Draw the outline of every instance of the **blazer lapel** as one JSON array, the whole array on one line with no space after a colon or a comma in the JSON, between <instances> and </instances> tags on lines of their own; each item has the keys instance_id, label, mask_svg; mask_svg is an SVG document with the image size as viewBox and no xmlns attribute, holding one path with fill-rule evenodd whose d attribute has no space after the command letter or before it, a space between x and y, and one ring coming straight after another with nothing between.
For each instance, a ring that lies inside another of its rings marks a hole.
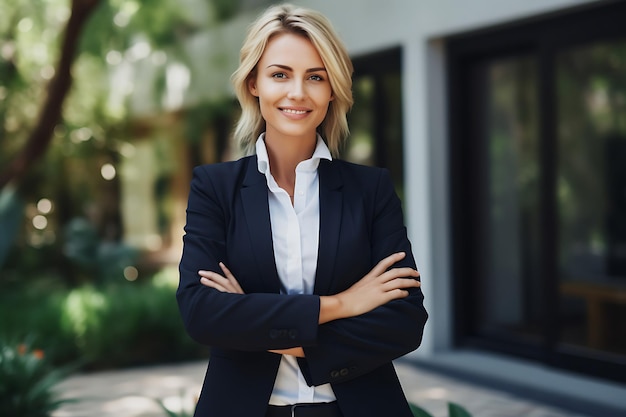
<instances>
[{"instance_id":1,"label":"blazer lapel","mask_svg":"<svg viewBox=\"0 0 626 417\"><path fill-rule=\"evenodd\" d=\"M269 212L268 191L265 177L258 171L257 162L257 157L254 156L248 159L248 164L241 191L241 196L247 225L252 246L255 252L255 256L258 264L258 271L267 271L261 275L267 289L272 292L276 293L280 293L280 282L276 267L272 241L271 225Z\"/></svg>"},{"instance_id":2,"label":"blazer lapel","mask_svg":"<svg viewBox=\"0 0 626 417\"><path fill-rule=\"evenodd\" d=\"M320 222L319 245L316 278L314 288L314 293L320 295L327 295L330 291L332 280L332 276L337 255L338 240L340 235L342 206L342 197L341 188L343 184L336 165L331 161L323 159L320 163L318 170L319 174Z\"/></svg>"}]
</instances>

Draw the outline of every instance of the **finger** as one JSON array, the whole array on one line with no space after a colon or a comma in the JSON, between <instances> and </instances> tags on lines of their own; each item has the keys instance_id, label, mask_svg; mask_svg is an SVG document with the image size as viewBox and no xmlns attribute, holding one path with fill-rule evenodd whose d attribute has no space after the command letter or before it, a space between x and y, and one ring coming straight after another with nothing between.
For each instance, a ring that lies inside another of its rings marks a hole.
<instances>
[{"instance_id":1,"label":"finger","mask_svg":"<svg viewBox=\"0 0 626 417\"><path fill-rule=\"evenodd\" d=\"M226 277L228 281L228 285L232 288L232 292L239 293L243 294L244 293L241 287L236 279L230 270L221 262L219 264Z\"/></svg>"},{"instance_id":2,"label":"finger","mask_svg":"<svg viewBox=\"0 0 626 417\"><path fill-rule=\"evenodd\" d=\"M376 276L378 276L382 274L393 265L404 258L407 255L403 252L398 252L388 256L380 261L378 263L372 270L371 273Z\"/></svg>"},{"instance_id":3,"label":"finger","mask_svg":"<svg viewBox=\"0 0 626 417\"><path fill-rule=\"evenodd\" d=\"M217 290L221 292L229 292L228 290L214 281L210 279L203 277L200 280L201 284L205 285L206 286Z\"/></svg>"},{"instance_id":4,"label":"finger","mask_svg":"<svg viewBox=\"0 0 626 417\"><path fill-rule=\"evenodd\" d=\"M223 288L225 292L233 293L237 292L237 290L230 281L229 279L211 271L199 271L200 276L207 279Z\"/></svg>"},{"instance_id":5,"label":"finger","mask_svg":"<svg viewBox=\"0 0 626 417\"><path fill-rule=\"evenodd\" d=\"M381 288L383 292L394 297L395 299L395 294L397 291L401 291L407 295L408 295L411 288L418 288L421 286L420 282L412 279L399 278L395 280L388 282Z\"/></svg>"},{"instance_id":6,"label":"finger","mask_svg":"<svg viewBox=\"0 0 626 417\"><path fill-rule=\"evenodd\" d=\"M413 268L407 267L400 268L393 268L385 272L378 277L382 282L386 282L398 278L408 278L415 279L419 277L419 272Z\"/></svg>"},{"instance_id":7,"label":"finger","mask_svg":"<svg viewBox=\"0 0 626 417\"><path fill-rule=\"evenodd\" d=\"M420 282L416 280L408 278L397 278L385 283L383 286L383 290L387 292L391 292L397 289L417 288L421 286Z\"/></svg>"},{"instance_id":8,"label":"finger","mask_svg":"<svg viewBox=\"0 0 626 417\"><path fill-rule=\"evenodd\" d=\"M217 276L221 276L215 272L211 271L203 270L201 270L197 273L202 277L204 277L209 278L215 275Z\"/></svg>"},{"instance_id":9,"label":"finger","mask_svg":"<svg viewBox=\"0 0 626 417\"><path fill-rule=\"evenodd\" d=\"M220 262L219 265L222 270L233 286L236 291L242 293L244 293L240 285L235 277L229 269L228 269L224 263Z\"/></svg>"},{"instance_id":10,"label":"finger","mask_svg":"<svg viewBox=\"0 0 626 417\"><path fill-rule=\"evenodd\" d=\"M394 298L391 299L397 299L404 298L408 297L409 293L410 292L404 289L396 289L392 291L390 291L390 295Z\"/></svg>"},{"instance_id":11,"label":"finger","mask_svg":"<svg viewBox=\"0 0 626 417\"><path fill-rule=\"evenodd\" d=\"M389 291L385 292L380 296L378 306L386 304L391 301L408 297L409 291L405 289L396 288Z\"/></svg>"}]
</instances>

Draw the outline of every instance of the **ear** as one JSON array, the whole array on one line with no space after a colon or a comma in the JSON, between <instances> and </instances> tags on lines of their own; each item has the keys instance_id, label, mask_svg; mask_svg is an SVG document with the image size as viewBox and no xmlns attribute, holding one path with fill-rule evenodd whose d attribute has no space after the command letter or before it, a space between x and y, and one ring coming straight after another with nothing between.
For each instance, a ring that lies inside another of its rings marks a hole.
<instances>
[{"instance_id":1,"label":"ear","mask_svg":"<svg viewBox=\"0 0 626 417\"><path fill-rule=\"evenodd\" d=\"M249 77L247 82L248 86L248 89L253 96L257 97L259 96L256 85L256 77L252 76L250 77Z\"/></svg>"}]
</instances>

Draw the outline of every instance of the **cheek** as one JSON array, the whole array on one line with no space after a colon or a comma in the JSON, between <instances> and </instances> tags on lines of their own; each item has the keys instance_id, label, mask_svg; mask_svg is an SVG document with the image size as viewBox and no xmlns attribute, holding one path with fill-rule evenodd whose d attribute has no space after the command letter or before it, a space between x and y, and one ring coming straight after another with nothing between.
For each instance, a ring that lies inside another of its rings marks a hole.
<instances>
[{"instance_id":1,"label":"cheek","mask_svg":"<svg viewBox=\"0 0 626 417\"><path fill-rule=\"evenodd\" d=\"M272 100L277 96L281 94L281 89L282 87L280 83L275 83L263 78L257 80L256 86L257 88L257 95L259 98L263 98L267 101Z\"/></svg>"},{"instance_id":2,"label":"cheek","mask_svg":"<svg viewBox=\"0 0 626 417\"><path fill-rule=\"evenodd\" d=\"M260 97L259 97L258 101L259 107L260 113L261 111L261 115L264 119L268 118L266 117L269 113L270 105L264 98Z\"/></svg>"},{"instance_id":3,"label":"cheek","mask_svg":"<svg viewBox=\"0 0 626 417\"><path fill-rule=\"evenodd\" d=\"M334 99L332 91L330 88L329 88L321 90L319 93L319 101L329 103Z\"/></svg>"},{"instance_id":4,"label":"cheek","mask_svg":"<svg viewBox=\"0 0 626 417\"><path fill-rule=\"evenodd\" d=\"M326 92L319 94L316 99L316 103L317 102L319 107L323 107L327 109L328 109L330 105L333 100L333 98L331 94L327 92Z\"/></svg>"},{"instance_id":5,"label":"cheek","mask_svg":"<svg viewBox=\"0 0 626 417\"><path fill-rule=\"evenodd\" d=\"M257 99L261 108L268 107L271 103L275 101L276 92L272 89L262 83L257 84Z\"/></svg>"}]
</instances>

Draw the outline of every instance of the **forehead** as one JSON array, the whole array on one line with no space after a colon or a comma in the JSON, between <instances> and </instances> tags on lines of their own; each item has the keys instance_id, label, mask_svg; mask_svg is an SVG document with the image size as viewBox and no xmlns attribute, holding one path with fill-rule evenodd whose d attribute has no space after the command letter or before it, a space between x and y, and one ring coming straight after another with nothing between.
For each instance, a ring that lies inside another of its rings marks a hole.
<instances>
[{"instance_id":1,"label":"forehead","mask_svg":"<svg viewBox=\"0 0 626 417\"><path fill-rule=\"evenodd\" d=\"M287 65L293 68L300 67L312 68L313 67L323 67L323 61L317 50L313 44L307 37L291 33L282 33L272 37L268 42L259 62L262 66L276 64Z\"/></svg>"}]
</instances>

